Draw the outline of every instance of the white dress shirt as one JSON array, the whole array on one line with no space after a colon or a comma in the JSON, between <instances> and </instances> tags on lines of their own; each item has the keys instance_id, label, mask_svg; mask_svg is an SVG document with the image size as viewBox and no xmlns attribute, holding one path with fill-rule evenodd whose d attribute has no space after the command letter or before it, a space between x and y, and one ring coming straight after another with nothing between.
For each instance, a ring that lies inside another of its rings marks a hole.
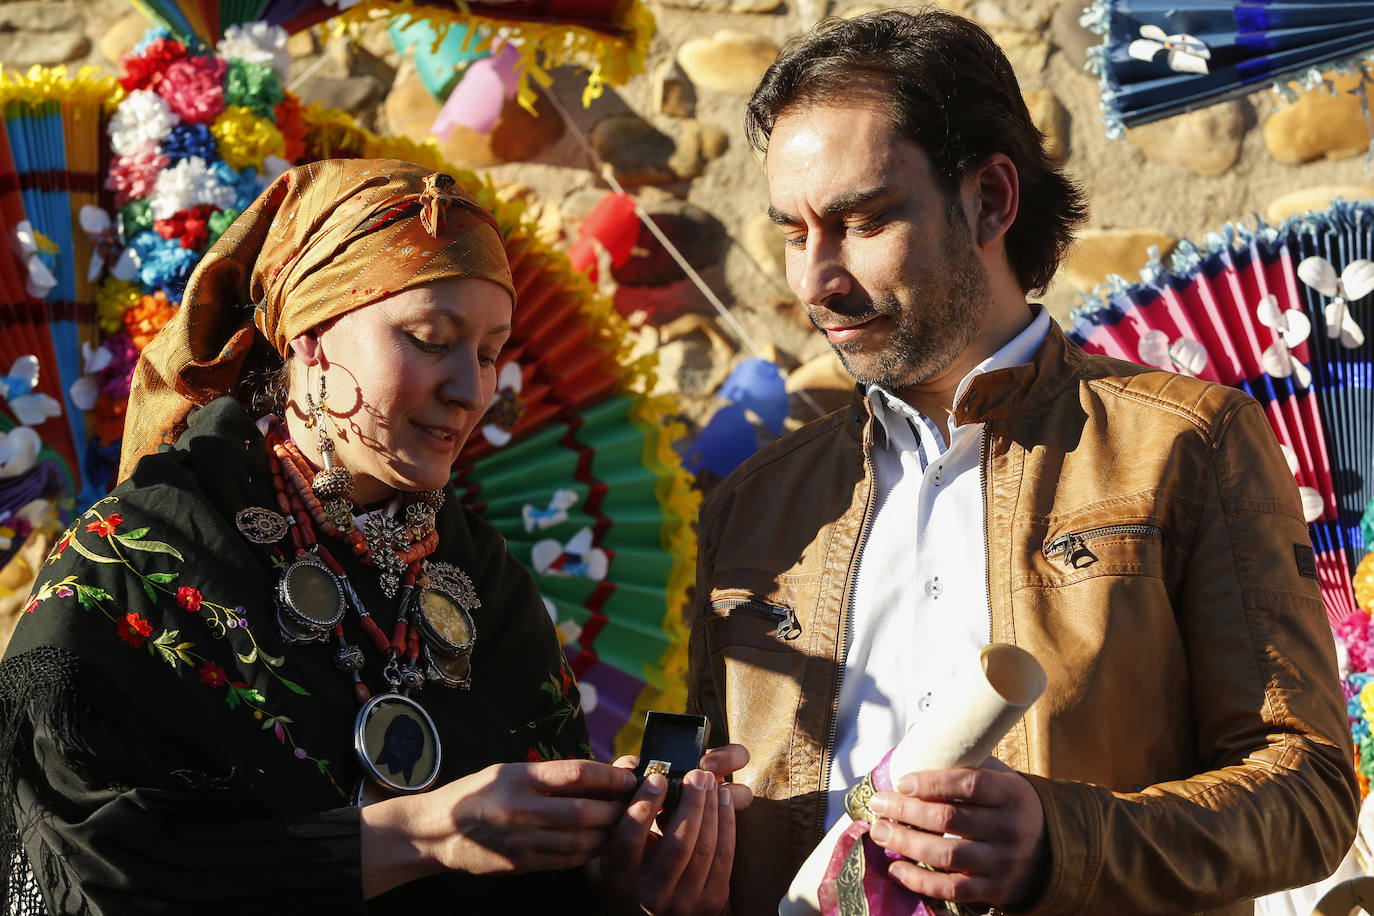
<instances>
[{"instance_id":1,"label":"white dress shirt","mask_svg":"<svg viewBox=\"0 0 1374 916\"><path fill-rule=\"evenodd\" d=\"M934 422L891 393L874 384L868 391L874 414L874 509L870 530L861 547L849 620L850 638L838 703L826 818L827 830L844 810L844 793L889 751L946 684L956 661L978 651L990 641L984 505L980 470L983 424L951 425L947 446ZM969 372L960 382L953 401L957 404L973 379L983 373L1028 362L1048 332L1050 316L1035 305L1035 318L1018 336Z\"/></svg>"}]
</instances>

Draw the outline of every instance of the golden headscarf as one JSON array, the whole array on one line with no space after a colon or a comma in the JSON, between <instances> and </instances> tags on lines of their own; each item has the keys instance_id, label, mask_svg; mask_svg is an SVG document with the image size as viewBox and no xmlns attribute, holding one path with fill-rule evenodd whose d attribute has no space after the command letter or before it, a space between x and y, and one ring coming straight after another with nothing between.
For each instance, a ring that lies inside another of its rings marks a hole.
<instances>
[{"instance_id":1,"label":"golden headscarf","mask_svg":"<svg viewBox=\"0 0 1374 916\"><path fill-rule=\"evenodd\" d=\"M501 234L494 218L447 176L400 160L326 160L291 169L274 181L209 250L191 276L176 314L142 353L134 372L118 479L128 478L138 460L183 433L191 409L222 396L238 394L245 372L274 365L271 350L284 360L294 337L350 311L404 290L455 277L488 278L515 295Z\"/></svg>"}]
</instances>

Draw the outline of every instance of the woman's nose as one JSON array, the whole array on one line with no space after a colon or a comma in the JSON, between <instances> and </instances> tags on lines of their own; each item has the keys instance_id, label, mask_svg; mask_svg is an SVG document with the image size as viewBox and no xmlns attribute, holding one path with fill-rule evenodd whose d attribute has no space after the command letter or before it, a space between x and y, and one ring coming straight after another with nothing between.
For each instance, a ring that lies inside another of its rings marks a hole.
<instances>
[{"instance_id":1,"label":"woman's nose","mask_svg":"<svg viewBox=\"0 0 1374 916\"><path fill-rule=\"evenodd\" d=\"M448 371L441 382L439 389L439 397L446 402L455 404L465 411L474 411L486 406L489 395L484 397L482 367L476 354L460 352L454 353L447 367Z\"/></svg>"}]
</instances>

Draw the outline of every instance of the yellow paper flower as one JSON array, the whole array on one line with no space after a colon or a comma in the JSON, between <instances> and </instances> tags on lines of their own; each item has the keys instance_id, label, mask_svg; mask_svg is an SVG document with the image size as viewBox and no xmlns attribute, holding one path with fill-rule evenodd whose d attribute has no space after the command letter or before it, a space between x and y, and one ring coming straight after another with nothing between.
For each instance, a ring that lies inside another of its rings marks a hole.
<instances>
[{"instance_id":1,"label":"yellow paper flower","mask_svg":"<svg viewBox=\"0 0 1374 916\"><path fill-rule=\"evenodd\" d=\"M237 170L251 168L262 171L265 158L269 156L283 157L285 150L285 141L279 129L271 122L256 115L244 106L227 106L211 125L211 132L217 139L221 156L227 164Z\"/></svg>"},{"instance_id":2,"label":"yellow paper flower","mask_svg":"<svg viewBox=\"0 0 1374 916\"><path fill-rule=\"evenodd\" d=\"M1358 565L1353 577L1353 583L1357 604L1365 610L1374 613L1374 552L1365 554Z\"/></svg>"},{"instance_id":3,"label":"yellow paper flower","mask_svg":"<svg viewBox=\"0 0 1374 916\"><path fill-rule=\"evenodd\" d=\"M124 327L124 315L131 308L139 303L143 292L137 284L110 276L103 281L96 294L96 314L102 331L106 334L112 334Z\"/></svg>"}]
</instances>

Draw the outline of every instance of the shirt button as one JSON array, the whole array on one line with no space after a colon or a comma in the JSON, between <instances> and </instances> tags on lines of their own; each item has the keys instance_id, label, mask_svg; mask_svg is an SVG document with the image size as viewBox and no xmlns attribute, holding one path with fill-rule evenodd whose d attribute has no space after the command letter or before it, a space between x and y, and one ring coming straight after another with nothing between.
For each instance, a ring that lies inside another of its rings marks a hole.
<instances>
[{"instance_id":1,"label":"shirt button","mask_svg":"<svg viewBox=\"0 0 1374 916\"><path fill-rule=\"evenodd\" d=\"M943 584L939 581L938 577L934 577L926 583L925 588L927 594L933 598L938 598L942 595L944 588Z\"/></svg>"},{"instance_id":2,"label":"shirt button","mask_svg":"<svg viewBox=\"0 0 1374 916\"><path fill-rule=\"evenodd\" d=\"M941 484L944 478L943 471L943 465L935 467L933 474L933 482L937 485Z\"/></svg>"},{"instance_id":3,"label":"shirt button","mask_svg":"<svg viewBox=\"0 0 1374 916\"><path fill-rule=\"evenodd\" d=\"M917 706L920 711L924 711L929 709L933 703L933 692L926 692L918 701Z\"/></svg>"}]
</instances>

